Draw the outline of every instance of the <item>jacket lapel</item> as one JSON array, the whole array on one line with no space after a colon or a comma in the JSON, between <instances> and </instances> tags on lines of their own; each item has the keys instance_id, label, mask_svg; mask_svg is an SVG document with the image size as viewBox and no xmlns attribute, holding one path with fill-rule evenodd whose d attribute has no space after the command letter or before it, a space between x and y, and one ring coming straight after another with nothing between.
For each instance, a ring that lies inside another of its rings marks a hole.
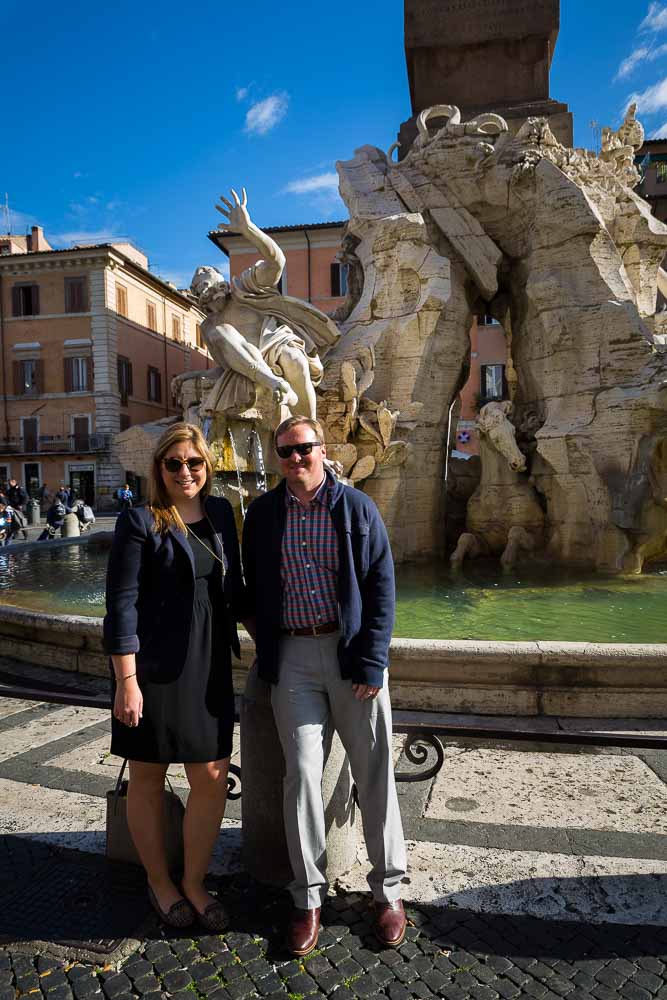
<instances>
[{"instance_id":1,"label":"jacket lapel","mask_svg":"<svg viewBox=\"0 0 667 1000\"><path fill-rule=\"evenodd\" d=\"M186 555L191 566L193 579L195 575L194 557L190 545L188 544L186 536L180 529L174 527L169 529L169 533L172 537L182 549Z\"/></svg>"}]
</instances>

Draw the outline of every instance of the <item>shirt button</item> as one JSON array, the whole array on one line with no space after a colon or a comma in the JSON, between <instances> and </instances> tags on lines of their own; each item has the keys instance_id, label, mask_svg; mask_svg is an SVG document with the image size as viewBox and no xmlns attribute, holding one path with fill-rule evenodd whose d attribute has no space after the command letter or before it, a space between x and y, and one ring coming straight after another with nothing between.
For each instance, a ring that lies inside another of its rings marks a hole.
<instances>
[{"instance_id":1,"label":"shirt button","mask_svg":"<svg viewBox=\"0 0 667 1000\"><path fill-rule=\"evenodd\" d=\"M315 590L311 590L311 595L315 595L316 591L315 593Z\"/></svg>"},{"instance_id":2,"label":"shirt button","mask_svg":"<svg viewBox=\"0 0 667 1000\"><path fill-rule=\"evenodd\" d=\"M306 568L310 568L310 564L306 564Z\"/></svg>"},{"instance_id":3,"label":"shirt button","mask_svg":"<svg viewBox=\"0 0 667 1000\"><path fill-rule=\"evenodd\" d=\"M303 547L307 546L307 542L305 541L303 541L302 544Z\"/></svg>"},{"instance_id":4,"label":"shirt button","mask_svg":"<svg viewBox=\"0 0 667 1000\"><path fill-rule=\"evenodd\" d=\"M305 515L302 516L302 521L305 521L306 519Z\"/></svg>"}]
</instances>

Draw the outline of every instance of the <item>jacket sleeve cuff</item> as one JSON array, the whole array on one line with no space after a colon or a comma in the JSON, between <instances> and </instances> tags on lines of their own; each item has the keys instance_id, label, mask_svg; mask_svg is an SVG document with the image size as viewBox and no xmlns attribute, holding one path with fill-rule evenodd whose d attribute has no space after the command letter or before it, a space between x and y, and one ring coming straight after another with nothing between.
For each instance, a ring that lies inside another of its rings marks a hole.
<instances>
[{"instance_id":1,"label":"jacket sleeve cuff","mask_svg":"<svg viewBox=\"0 0 667 1000\"><path fill-rule=\"evenodd\" d=\"M380 688L383 687L385 678L387 672L384 668L364 665L359 665L355 670L352 677L353 683L358 683Z\"/></svg>"},{"instance_id":2,"label":"jacket sleeve cuff","mask_svg":"<svg viewBox=\"0 0 667 1000\"><path fill-rule=\"evenodd\" d=\"M138 637L135 635L123 637L116 637L113 642L109 641L104 641L104 651L106 655L119 655L134 654L140 651L140 645Z\"/></svg>"}]
</instances>

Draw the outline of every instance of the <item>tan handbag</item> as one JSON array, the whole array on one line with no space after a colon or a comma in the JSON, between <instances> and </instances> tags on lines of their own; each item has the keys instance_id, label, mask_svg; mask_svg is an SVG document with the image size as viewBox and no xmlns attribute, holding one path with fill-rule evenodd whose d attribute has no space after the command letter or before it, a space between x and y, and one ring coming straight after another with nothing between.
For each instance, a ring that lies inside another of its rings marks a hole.
<instances>
[{"instance_id":1,"label":"tan handbag","mask_svg":"<svg viewBox=\"0 0 667 1000\"><path fill-rule=\"evenodd\" d=\"M127 795L128 781L123 779L127 762L125 758L120 770L115 789L106 792L106 856L111 860L120 861L140 865L140 860L130 833L127 821ZM185 810L181 798L175 793L167 777L168 788L164 788L165 835L168 863L171 871L183 871L183 818Z\"/></svg>"}]
</instances>

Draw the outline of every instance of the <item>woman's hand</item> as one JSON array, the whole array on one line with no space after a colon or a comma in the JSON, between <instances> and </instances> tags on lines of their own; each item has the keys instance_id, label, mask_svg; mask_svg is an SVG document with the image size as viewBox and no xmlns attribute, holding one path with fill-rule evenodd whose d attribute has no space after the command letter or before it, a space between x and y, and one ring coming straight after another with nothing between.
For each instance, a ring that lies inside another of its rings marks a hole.
<instances>
[{"instance_id":1,"label":"woman's hand","mask_svg":"<svg viewBox=\"0 0 667 1000\"><path fill-rule=\"evenodd\" d=\"M118 680L113 710L113 716L126 726L137 727L142 716L143 710L143 697L135 675L125 680Z\"/></svg>"}]
</instances>

